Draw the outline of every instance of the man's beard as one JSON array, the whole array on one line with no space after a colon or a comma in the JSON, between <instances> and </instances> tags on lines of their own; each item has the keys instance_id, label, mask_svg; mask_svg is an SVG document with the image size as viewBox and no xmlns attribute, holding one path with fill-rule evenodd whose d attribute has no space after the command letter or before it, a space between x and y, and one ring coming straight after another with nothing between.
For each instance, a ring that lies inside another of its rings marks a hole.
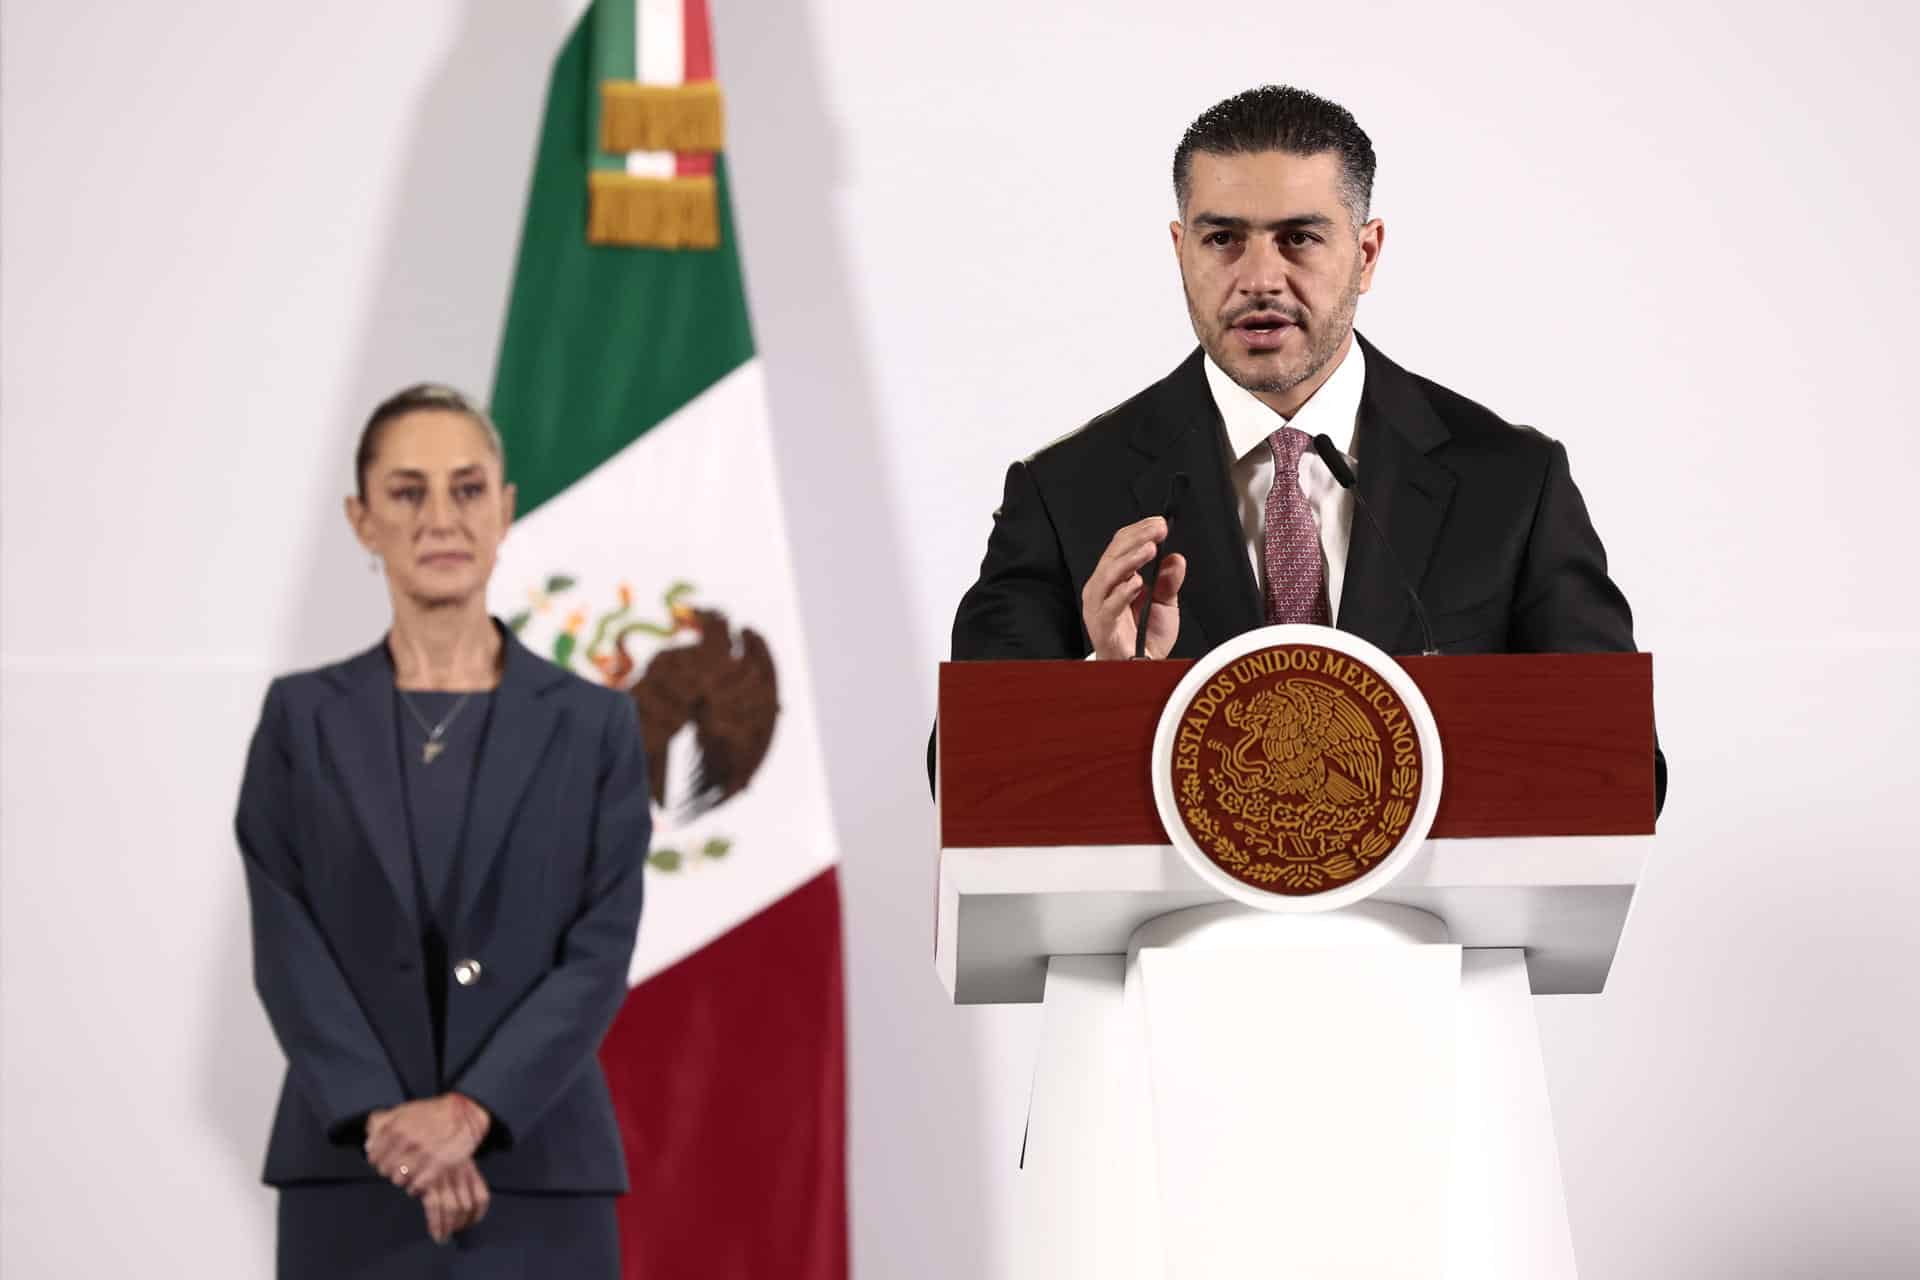
<instances>
[{"instance_id":1,"label":"man's beard","mask_svg":"<svg viewBox=\"0 0 1920 1280\"><path fill-rule=\"evenodd\" d=\"M1357 263L1346 291L1333 312L1310 327L1301 323L1306 317L1296 308L1271 305L1265 308L1285 315L1308 334L1308 349L1297 365L1275 368L1269 360L1257 356L1254 368L1237 367L1234 358L1234 325L1223 323L1209 338L1200 323L1190 295L1188 301L1190 316L1207 352L1217 366L1239 385L1252 393L1285 393L1318 375L1337 354L1352 326L1360 293L1360 269ZM1242 308L1243 314L1257 308Z\"/></svg>"}]
</instances>

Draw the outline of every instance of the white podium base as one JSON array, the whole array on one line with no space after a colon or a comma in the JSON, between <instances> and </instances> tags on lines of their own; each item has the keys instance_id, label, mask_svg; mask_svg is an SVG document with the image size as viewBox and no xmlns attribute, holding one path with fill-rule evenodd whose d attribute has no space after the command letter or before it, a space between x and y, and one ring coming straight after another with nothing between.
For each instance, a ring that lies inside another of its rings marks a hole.
<instances>
[{"instance_id":1,"label":"white podium base","mask_svg":"<svg viewBox=\"0 0 1920 1280\"><path fill-rule=\"evenodd\" d=\"M1278 916L1225 905L1178 912L1143 925L1128 956L1055 957L1048 966L1042 1036L1023 1161L1015 1275L1040 1280L1181 1280L1196 1276L1433 1277L1445 1280L1570 1280L1575 1270L1523 953L1516 950L1466 950L1445 943L1438 919L1409 908L1367 904L1327 915Z\"/></svg>"}]
</instances>

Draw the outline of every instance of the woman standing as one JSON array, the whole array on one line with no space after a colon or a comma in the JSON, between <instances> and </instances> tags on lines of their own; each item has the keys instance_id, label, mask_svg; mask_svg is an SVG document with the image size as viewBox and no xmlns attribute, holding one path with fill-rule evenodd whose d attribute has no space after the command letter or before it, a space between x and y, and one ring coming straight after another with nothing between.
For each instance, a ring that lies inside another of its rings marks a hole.
<instances>
[{"instance_id":1,"label":"woman standing","mask_svg":"<svg viewBox=\"0 0 1920 1280\"><path fill-rule=\"evenodd\" d=\"M394 616L384 640L354 659L273 681L249 754L236 823L250 893L256 986L289 1064L267 1153L265 1180L280 1189L278 1265L282 1279L523 1276L617 1277L619 1260L613 1198L627 1188L620 1140L596 1049L625 995L650 830L647 772L632 701L536 658L485 611L486 586L515 507L497 434L484 414L454 390L424 384L398 393L372 413L357 448L358 492L345 503L354 533L384 571Z\"/></svg>"}]
</instances>

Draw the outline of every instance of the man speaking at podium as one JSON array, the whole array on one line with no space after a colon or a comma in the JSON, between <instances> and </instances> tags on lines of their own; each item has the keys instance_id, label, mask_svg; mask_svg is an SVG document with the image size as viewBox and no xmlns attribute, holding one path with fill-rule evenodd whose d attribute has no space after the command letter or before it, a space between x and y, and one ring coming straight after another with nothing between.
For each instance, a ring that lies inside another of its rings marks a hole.
<instances>
[{"instance_id":1,"label":"man speaking at podium","mask_svg":"<svg viewBox=\"0 0 1920 1280\"><path fill-rule=\"evenodd\" d=\"M1607 574L1606 558L1559 443L1397 365L1352 330L1357 304L1378 269L1385 228L1368 210L1376 160L1369 138L1343 107L1296 88L1263 85L1214 105L1190 125L1176 149L1172 169L1179 216L1169 227L1199 348L1163 379L1010 469L978 579L961 600L953 628L953 659L1198 657L1230 637L1266 624L1305 622L1339 626L1392 653L1633 651L1629 604ZM1142 594L1152 591L1143 646L1136 629ZM1420 622L1416 594L1431 622L1430 638Z\"/></svg>"}]
</instances>

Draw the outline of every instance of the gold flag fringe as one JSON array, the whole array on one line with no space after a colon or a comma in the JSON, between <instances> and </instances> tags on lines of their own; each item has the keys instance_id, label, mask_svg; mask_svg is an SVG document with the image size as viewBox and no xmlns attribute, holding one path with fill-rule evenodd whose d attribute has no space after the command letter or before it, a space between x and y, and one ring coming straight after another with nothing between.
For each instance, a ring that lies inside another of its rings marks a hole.
<instances>
[{"instance_id":1,"label":"gold flag fringe","mask_svg":"<svg viewBox=\"0 0 1920 1280\"><path fill-rule=\"evenodd\" d=\"M711 175L658 178L634 176L622 171L591 170L588 239L591 244L672 249L713 249L720 243L717 185Z\"/></svg>"},{"instance_id":2,"label":"gold flag fringe","mask_svg":"<svg viewBox=\"0 0 1920 1280\"><path fill-rule=\"evenodd\" d=\"M716 81L702 81L676 85L651 85L620 81L607 81L602 83L601 151L617 154L631 151L716 152L724 149L724 116L721 92Z\"/></svg>"}]
</instances>

